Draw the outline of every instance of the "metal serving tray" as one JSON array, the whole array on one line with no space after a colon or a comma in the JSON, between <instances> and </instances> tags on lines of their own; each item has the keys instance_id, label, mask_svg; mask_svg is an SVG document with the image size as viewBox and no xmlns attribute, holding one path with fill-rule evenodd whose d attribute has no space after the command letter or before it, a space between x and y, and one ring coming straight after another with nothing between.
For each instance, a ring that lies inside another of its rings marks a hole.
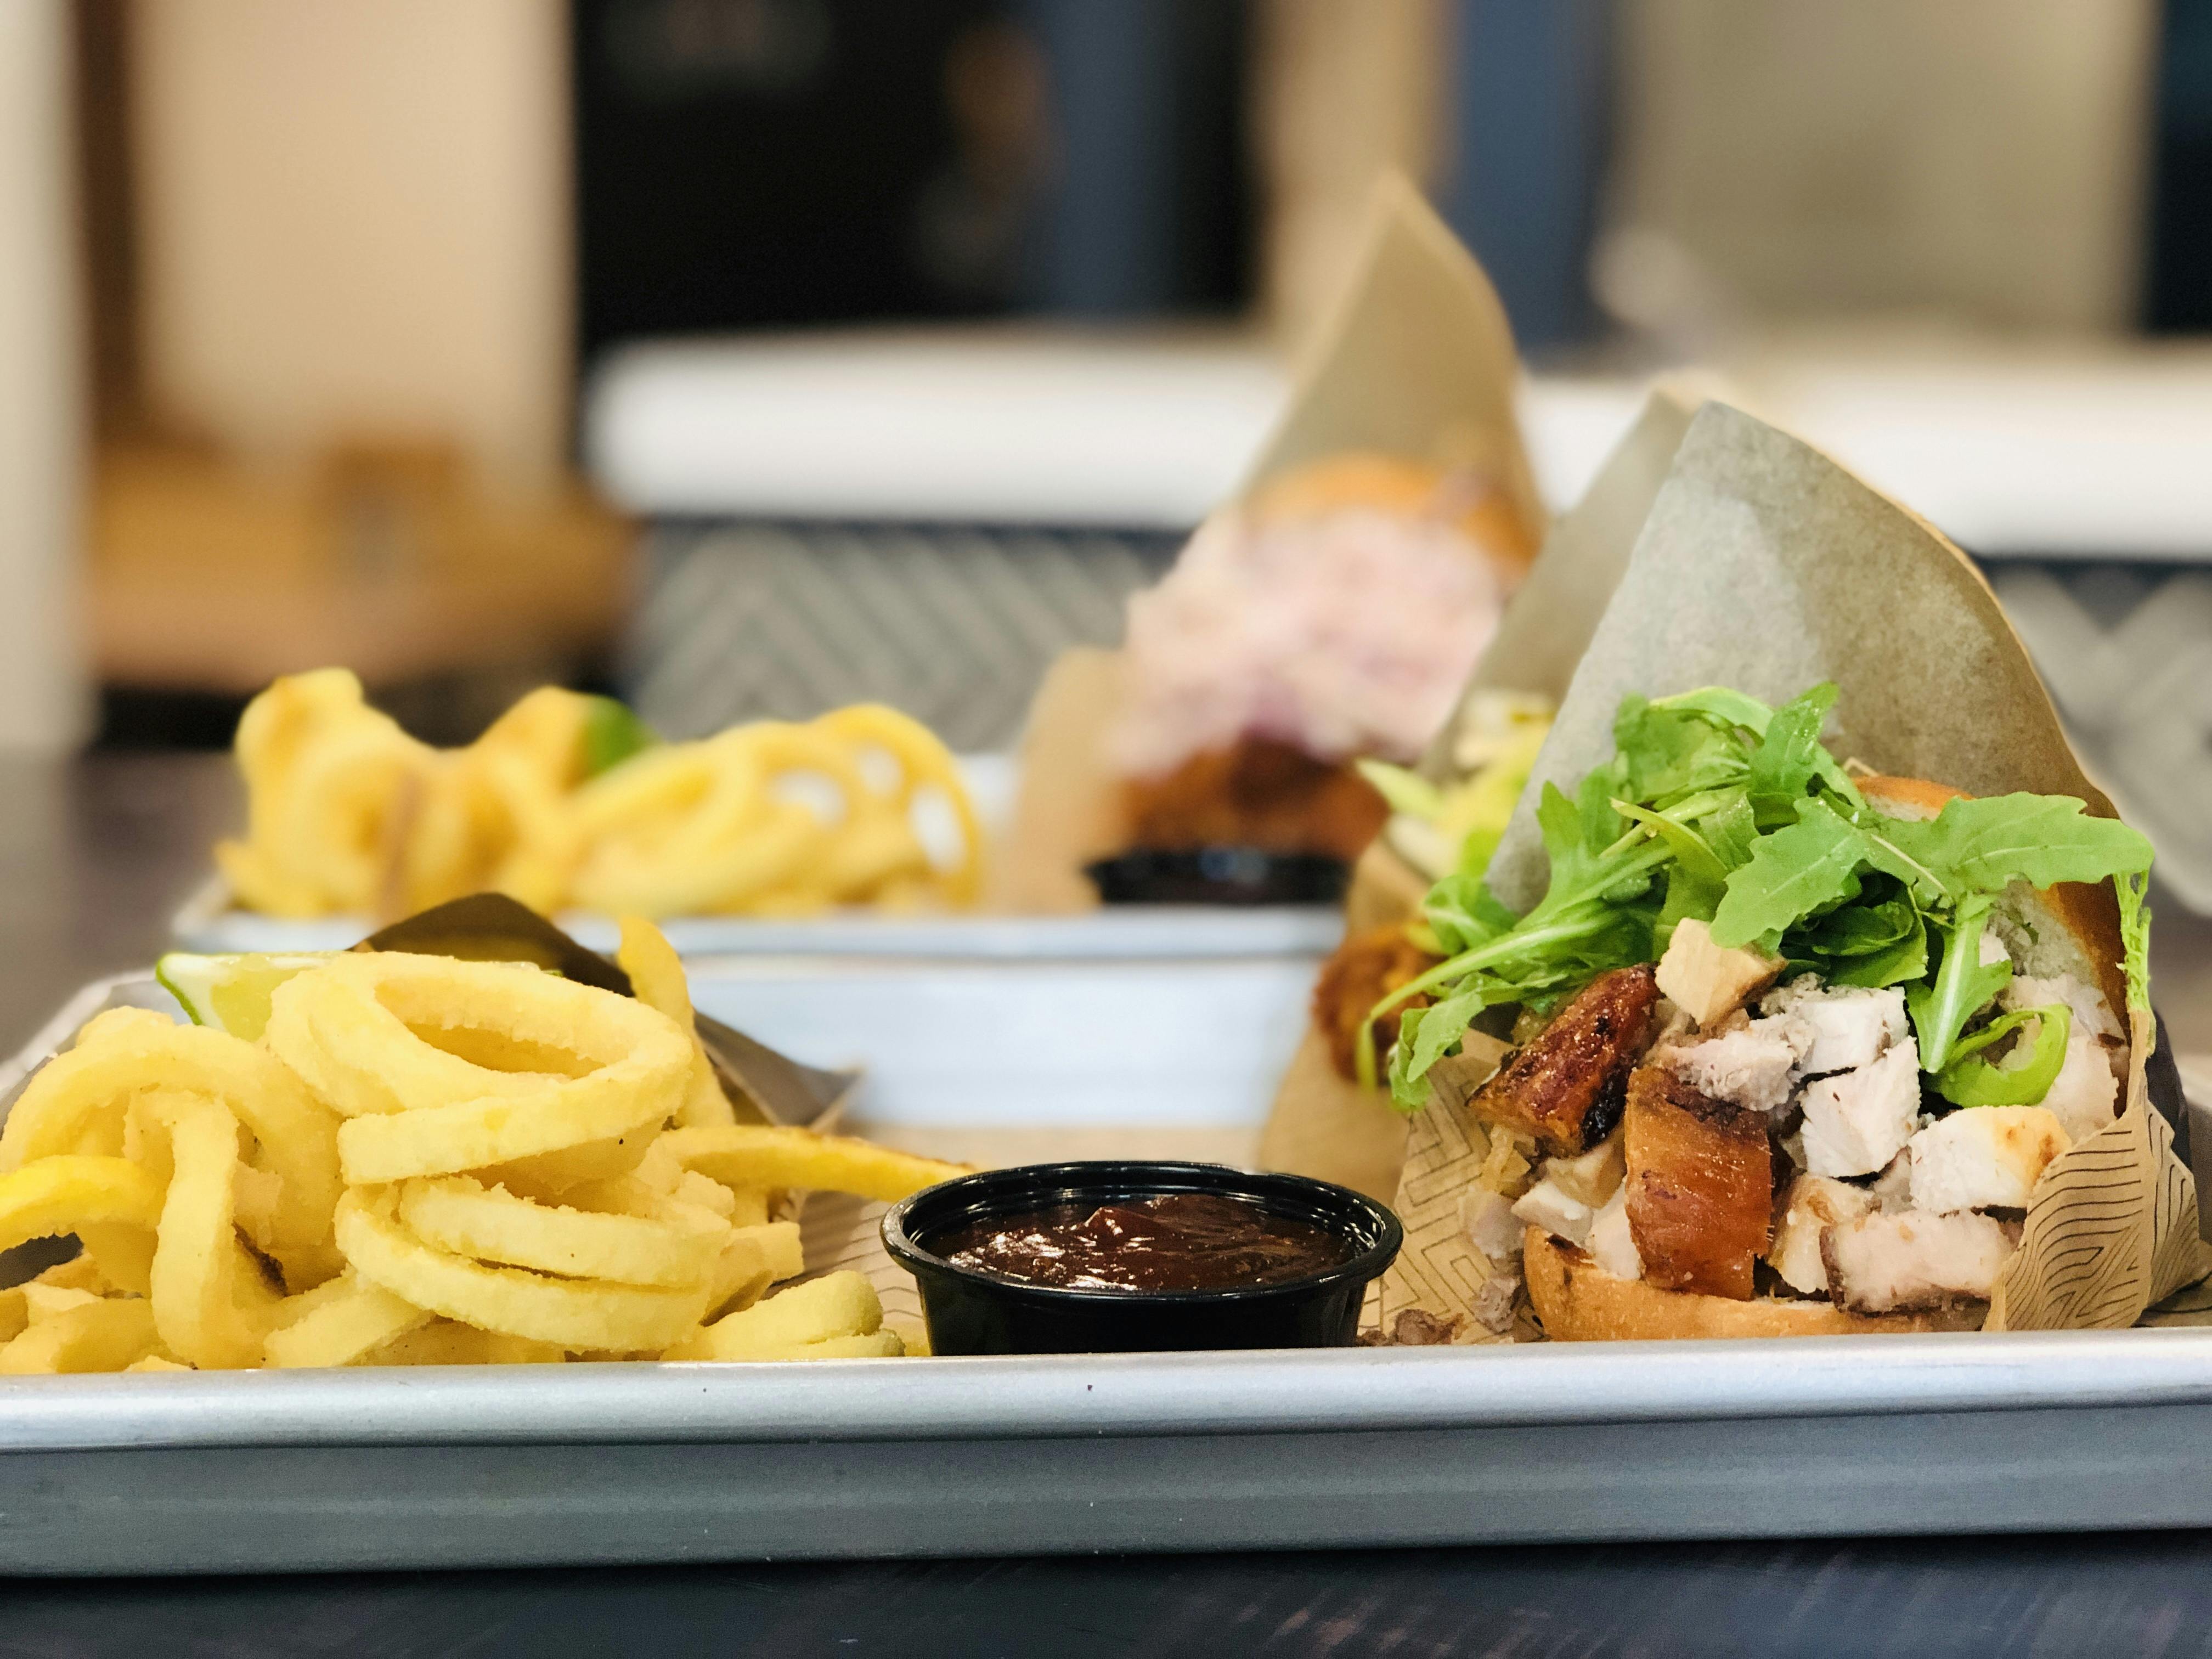
<instances>
[{"instance_id":1,"label":"metal serving tray","mask_svg":"<svg viewBox=\"0 0 2212 1659\"><path fill-rule=\"evenodd\" d=\"M1996 1531L2212 1524L2212 1328L2053 1334L823 1363L807 1365L625 1364L0 1379L0 1573L149 1573L1428 1544L1457 1542ZM122 1002L172 1009L159 988L138 975L87 988L0 1076L0 1102L92 1012Z\"/></svg>"},{"instance_id":2,"label":"metal serving tray","mask_svg":"<svg viewBox=\"0 0 2212 1659\"><path fill-rule=\"evenodd\" d=\"M2212 1523L2212 1330L1504 1348L817 1363L808 1366L663 1364L20 1379L0 1381L0 1572L185 1572L1102 1552L2197 1526Z\"/></svg>"}]
</instances>

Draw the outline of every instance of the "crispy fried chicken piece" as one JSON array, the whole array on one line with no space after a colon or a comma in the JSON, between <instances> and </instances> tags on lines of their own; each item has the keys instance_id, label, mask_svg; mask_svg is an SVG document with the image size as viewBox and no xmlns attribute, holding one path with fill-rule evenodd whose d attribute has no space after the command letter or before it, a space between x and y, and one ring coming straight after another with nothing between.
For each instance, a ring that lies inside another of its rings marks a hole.
<instances>
[{"instance_id":1,"label":"crispy fried chicken piece","mask_svg":"<svg viewBox=\"0 0 2212 1659\"><path fill-rule=\"evenodd\" d=\"M1328 1039L1332 1063L1341 1078L1354 1079L1358 1032L1370 1009L1383 996L1415 978L1440 960L1409 941L1401 926L1391 925L1349 935L1324 963L1313 992L1313 1022ZM1423 994L1381 1018L1374 1028L1376 1076L1384 1075L1384 1058L1397 1036L1403 1009L1426 1007L1433 999Z\"/></svg>"},{"instance_id":2,"label":"crispy fried chicken piece","mask_svg":"<svg viewBox=\"0 0 2212 1659\"><path fill-rule=\"evenodd\" d=\"M1175 850L1212 845L1252 846L1284 853L1319 853L1351 861L1359 857L1389 817L1386 803L1351 764L1319 761L1291 744L1249 736L1226 748L1202 751L1160 778L1130 781L1125 791L1135 847Z\"/></svg>"},{"instance_id":3,"label":"crispy fried chicken piece","mask_svg":"<svg viewBox=\"0 0 2212 1659\"><path fill-rule=\"evenodd\" d=\"M1665 1065L1637 1067L1628 1081L1625 1124L1626 1211L1631 1235L1648 1279L1659 1287L1748 1300L1753 1292L1753 1264L1768 1246L1772 1217L1772 1166L1766 1115L1707 1097Z\"/></svg>"},{"instance_id":4,"label":"crispy fried chicken piece","mask_svg":"<svg viewBox=\"0 0 2212 1659\"><path fill-rule=\"evenodd\" d=\"M1558 1157L1576 1157L1602 1140L1619 1121L1626 1075L1650 1041L1658 994L1652 967L1645 963L1602 974L1568 1002L1538 1035L1513 1053L1468 1103L1474 1115L1534 1136L1547 1153Z\"/></svg>"}]
</instances>

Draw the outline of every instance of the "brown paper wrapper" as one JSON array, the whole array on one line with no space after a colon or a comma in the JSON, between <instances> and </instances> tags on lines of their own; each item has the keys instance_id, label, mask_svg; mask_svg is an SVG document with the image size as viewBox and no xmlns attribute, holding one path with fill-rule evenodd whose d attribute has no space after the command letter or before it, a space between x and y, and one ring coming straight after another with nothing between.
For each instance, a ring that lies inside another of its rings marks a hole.
<instances>
[{"instance_id":1,"label":"brown paper wrapper","mask_svg":"<svg viewBox=\"0 0 2212 1659\"><path fill-rule=\"evenodd\" d=\"M1292 399L1237 493L1241 498L1288 470L1346 451L1365 451L1474 468L1498 483L1534 543L1546 520L1515 411L1520 366L1503 306L1480 267L1406 179L1390 174L1376 185L1364 251L1348 284L1304 356ZM1091 908L1097 902L1082 866L1127 848L1129 831L1118 777L1109 762L1105 742L1121 707L1116 653L1088 649L1068 652L1053 668L1032 707L1021 748L1020 789L994 884L993 908L1059 915Z\"/></svg>"},{"instance_id":2,"label":"brown paper wrapper","mask_svg":"<svg viewBox=\"0 0 2212 1659\"><path fill-rule=\"evenodd\" d=\"M2081 770L2027 654L1973 565L1936 531L1805 444L1723 404L1706 404L1692 423L1569 690L1525 797L1490 872L1492 885L1516 910L1540 897L1547 866L1533 815L1538 784L1571 786L1612 753L1612 720L1621 695L1632 690L1658 696L1717 683L1778 702L1826 678L1839 684L1835 751L1888 774L1928 779L1981 795L2027 791L2075 796L2105 816L2113 809ZM2123 1115L2051 1165L2029 1212L2022 1245L2002 1278L1986 1328L2122 1328L2205 1270L2192 1176L2172 1152L2171 1132L2148 1104L2144 1070L2153 1042L2148 1015L2135 1013ZM1413 1132L1416 1156L1433 1141L1442 1150L1400 1194L1409 1235L1427 1236L1447 1188L1471 1178L1479 1154L1453 1147L1454 1115ZM1433 1285L1440 1273L1420 1260L1407 1262L1401 1286Z\"/></svg>"},{"instance_id":3,"label":"brown paper wrapper","mask_svg":"<svg viewBox=\"0 0 2212 1659\"><path fill-rule=\"evenodd\" d=\"M1692 416L1687 402L1662 389L1653 394L1577 505L1554 524L1530 573L1511 599L1455 714L1431 745L1421 769L1439 783L1453 781L1452 738L1469 702L1483 690L1510 690L1562 700ZM1395 1179L1376 1188L1364 1185L1405 1158L1444 1158L1431 1138L1434 1127L1416 1123L1410 1136L1380 1090L1364 1090L1338 1077L1320 1041L1310 1040L1297 1054L1278 1092L1260 1146L1263 1166L1350 1185L1389 1201L1397 1196ZM1353 933L1411 919L1425 894L1429 882L1378 838L1356 866L1346 900L1346 929ZM1439 1280L1439 1286L1462 1285L1468 1269L1463 1261ZM1449 1204L1449 1227L1457 1230L1456 1198Z\"/></svg>"}]
</instances>

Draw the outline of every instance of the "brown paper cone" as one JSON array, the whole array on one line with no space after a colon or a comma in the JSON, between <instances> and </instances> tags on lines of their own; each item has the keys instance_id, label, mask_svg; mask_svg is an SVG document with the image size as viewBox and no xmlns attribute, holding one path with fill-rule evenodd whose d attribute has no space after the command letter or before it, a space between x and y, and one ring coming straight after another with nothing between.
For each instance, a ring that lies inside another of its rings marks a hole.
<instances>
[{"instance_id":1,"label":"brown paper cone","mask_svg":"<svg viewBox=\"0 0 2212 1659\"><path fill-rule=\"evenodd\" d=\"M1626 568L1638 534L1692 419L1698 399L1662 385L1652 390L1636 422L1619 441L1576 506L1553 525L1534 567L1507 606L1498 630L1473 672L1460 706L1433 740L1421 769L1437 782L1453 781L1452 743L1468 708L1482 692L1502 690L1540 695L1555 702L1562 701Z\"/></svg>"},{"instance_id":2,"label":"brown paper cone","mask_svg":"<svg viewBox=\"0 0 2212 1659\"><path fill-rule=\"evenodd\" d=\"M1571 687L1489 878L1506 903L1524 909L1540 896L1547 869L1533 815L1538 784L1571 785L1611 755L1613 713L1626 691L1657 696L1721 684L1778 702L1826 678L1839 684L1835 750L1882 772L1935 781L1982 796L2024 790L2079 797L2100 815L2112 810L2079 767L2039 677L1985 583L1965 556L1931 527L1806 445L1728 406L1708 403L1693 421ZM2136 1017L2124 1114L2107 1129L2072 1148L2052 1165L2029 1211L2025 1242L2005 1272L1988 1323L1990 1328L2123 1327L2200 1271L2193 1182L2148 1102L2143 1073L2151 1045L2148 1017ZM1430 1212L1409 1189L1409 1230ZM1473 1175L1462 1154L1438 1183Z\"/></svg>"},{"instance_id":3,"label":"brown paper cone","mask_svg":"<svg viewBox=\"0 0 2212 1659\"><path fill-rule=\"evenodd\" d=\"M1532 544L1548 521L1523 445L1516 405L1521 366L1502 302L1478 263L1407 179L1393 173L1377 181L1363 251L1352 278L1299 364L1297 392L1251 469L1247 490L1288 470L1348 451L1365 451L1471 467L1495 481L1511 500Z\"/></svg>"},{"instance_id":4,"label":"brown paper cone","mask_svg":"<svg viewBox=\"0 0 2212 1659\"><path fill-rule=\"evenodd\" d=\"M1407 1142L1407 1120L1391 1108L1385 1091L1366 1089L1339 1076L1330 1061L1325 1036L1310 1026L1283 1081L1259 1142L1258 1160L1262 1169L1304 1174L1352 1188L1386 1204L1396 1196Z\"/></svg>"},{"instance_id":5,"label":"brown paper cone","mask_svg":"<svg viewBox=\"0 0 2212 1659\"><path fill-rule=\"evenodd\" d=\"M1364 251L1348 285L1303 358L1293 398L1238 491L1240 498L1289 469L1347 450L1473 466L1498 482L1534 544L1545 521L1515 410L1520 366L1501 302L1477 264L1407 181L1389 174L1376 187ZM1067 669L1062 659L1033 703L1024 741L1019 791L996 886L1001 908L1031 913L1069 913L1097 902L1082 865L1127 848L1127 816L1104 743L1121 708L1120 687L1108 670L1092 665ZM1085 649L1067 655L1086 660L1109 654Z\"/></svg>"},{"instance_id":6,"label":"brown paper cone","mask_svg":"<svg viewBox=\"0 0 2212 1659\"><path fill-rule=\"evenodd\" d=\"M1574 508L1557 521L1472 677L1462 709L1477 691L1505 690L1563 700L1577 665L1627 562L1638 533L1692 418L1688 404L1668 392L1656 392ZM1383 1090L1363 1090L1336 1075L1325 1045L1316 1039L1301 1048L1279 1089L1260 1147L1264 1166L1360 1187L1413 1148L1415 1155L1430 1144L1418 1125L1410 1141L1388 1110ZM1378 838L1356 866L1346 900L1347 930L1355 932L1408 920L1415 914L1429 884ZM1425 759L1423 769L1439 782L1453 780L1450 738L1461 717L1455 713ZM1393 1183L1386 1183L1376 1195L1399 1199L1401 1218L1415 1226ZM1456 1197L1447 1205L1449 1230L1458 1227ZM1462 1282L1457 1269L1436 1281L1441 1287ZM1419 1225L1432 1230L1445 1222L1425 1214ZM1437 1311L1467 1312L1457 1303Z\"/></svg>"},{"instance_id":7,"label":"brown paper cone","mask_svg":"<svg viewBox=\"0 0 2212 1659\"><path fill-rule=\"evenodd\" d=\"M1128 839L1124 797L1105 754L1108 735L1121 701L1122 657L1116 651L1080 647L1055 659L1033 702L1017 759L1021 784L1006 836L993 866L990 908L1024 914L1072 914L1097 907L1098 895L1083 872L1085 864L1122 850Z\"/></svg>"}]
</instances>

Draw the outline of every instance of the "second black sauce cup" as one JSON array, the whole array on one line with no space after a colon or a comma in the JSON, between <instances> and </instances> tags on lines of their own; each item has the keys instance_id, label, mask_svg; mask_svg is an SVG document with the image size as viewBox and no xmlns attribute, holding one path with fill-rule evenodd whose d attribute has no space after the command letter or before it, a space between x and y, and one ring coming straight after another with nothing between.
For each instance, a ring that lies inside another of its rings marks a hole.
<instances>
[{"instance_id":1,"label":"second black sauce cup","mask_svg":"<svg viewBox=\"0 0 2212 1659\"><path fill-rule=\"evenodd\" d=\"M1402 1245L1402 1228L1389 1209L1348 1188L1296 1176L1251 1173L1203 1164L1103 1161L1028 1166L962 1176L909 1196L884 1214L881 1234L889 1254L918 1281L933 1352L939 1355L1020 1354L1340 1346L1353 1343L1364 1287L1389 1267ZM1097 1206L1188 1192L1241 1200L1268 1212L1318 1225L1342 1240L1349 1253L1343 1261L1317 1273L1262 1285L1171 1291L1048 1287L955 1264L933 1252L932 1243L972 1222L1068 1206Z\"/></svg>"}]
</instances>

